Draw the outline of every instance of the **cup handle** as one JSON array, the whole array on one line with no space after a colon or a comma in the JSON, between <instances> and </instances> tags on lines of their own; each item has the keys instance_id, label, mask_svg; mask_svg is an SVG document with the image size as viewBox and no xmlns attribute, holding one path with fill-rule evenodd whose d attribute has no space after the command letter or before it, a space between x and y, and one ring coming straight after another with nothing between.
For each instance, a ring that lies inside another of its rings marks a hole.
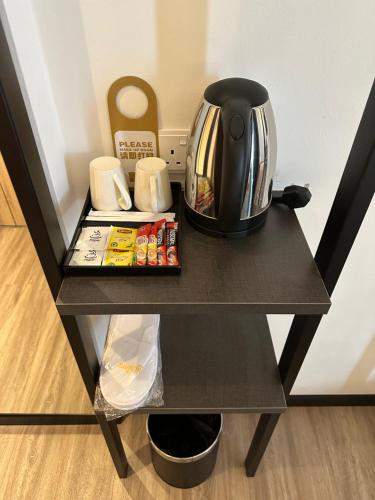
<instances>
[{"instance_id":1,"label":"cup handle","mask_svg":"<svg viewBox=\"0 0 375 500\"><path fill-rule=\"evenodd\" d=\"M126 188L121 182L116 174L113 174L113 179L120 192L121 196L118 198L118 202L120 207L125 210L129 210L132 206L132 202L129 194Z\"/></svg>"},{"instance_id":2,"label":"cup handle","mask_svg":"<svg viewBox=\"0 0 375 500\"><path fill-rule=\"evenodd\" d=\"M157 179L156 175L152 175L149 179L150 185L151 202L152 212L154 213L158 213L158 200L157 191L158 193L157 184Z\"/></svg>"}]
</instances>

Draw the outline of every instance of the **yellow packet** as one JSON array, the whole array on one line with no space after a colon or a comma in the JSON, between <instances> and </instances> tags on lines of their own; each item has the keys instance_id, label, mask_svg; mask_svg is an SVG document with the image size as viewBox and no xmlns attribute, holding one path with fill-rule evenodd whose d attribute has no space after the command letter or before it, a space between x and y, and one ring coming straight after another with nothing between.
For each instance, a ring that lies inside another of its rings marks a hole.
<instances>
[{"instance_id":1,"label":"yellow packet","mask_svg":"<svg viewBox=\"0 0 375 500\"><path fill-rule=\"evenodd\" d=\"M107 245L107 249L127 250L135 248L134 247L137 233L137 229L132 228L118 227L112 227L109 239Z\"/></svg>"},{"instance_id":2,"label":"yellow packet","mask_svg":"<svg viewBox=\"0 0 375 500\"><path fill-rule=\"evenodd\" d=\"M114 249L112 250L107 250L103 263L104 266L130 266L133 264L134 250L122 250Z\"/></svg>"}]
</instances>

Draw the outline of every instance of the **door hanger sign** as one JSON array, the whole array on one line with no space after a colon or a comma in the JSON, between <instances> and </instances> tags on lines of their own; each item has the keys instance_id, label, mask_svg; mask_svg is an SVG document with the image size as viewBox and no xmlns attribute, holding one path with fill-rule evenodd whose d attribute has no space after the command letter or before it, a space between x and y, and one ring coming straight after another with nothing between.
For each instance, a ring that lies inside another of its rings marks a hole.
<instances>
[{"instance_id":1,"label":"door hanger sign","mask_svg":"<svg viewBox=\"0 0 375 500\"><path fill-rule=\"evenodd\" d=\"M157 104L156 96L151 86L141 78L132 76L127 76L116 80L111 86L108 92L108 105L113 145L115 155L121 160L126 170L130 175L130 180L134 179L135 164L140 159L149 156L158 156L159 152L158 135L158 127ZM148 102L148 106L144 115L138 118L130 118L126 116L119 110L117 102L117 96L122 89L129 86L133 86L138 88L146 95Z\"/></svg>"}]
</instances>

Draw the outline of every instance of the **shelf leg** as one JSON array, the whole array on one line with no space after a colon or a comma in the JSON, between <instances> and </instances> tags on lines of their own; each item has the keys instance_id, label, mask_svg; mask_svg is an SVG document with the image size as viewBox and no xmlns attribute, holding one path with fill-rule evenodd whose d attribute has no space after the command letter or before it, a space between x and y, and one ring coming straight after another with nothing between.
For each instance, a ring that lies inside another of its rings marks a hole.
<instances>
[{"instance_id":1,"label":"shelf leg","mask_svg":"<svg viewBox=\"0 0 375 500\"><path fill-rule=\"evenodd\" d=\"M254 477L260 462L267 447L273 432L281 414L273 413L271 414L262 414L259 419L256 430L249 449L245 463L247 476Z\"/></svg>"},{"instance_id":2,"label":"shelf leg","mask_svg":"<svg viewBox=\"0 0 375 500\"><path fill-rule=\"evenodd\" d=\"M298 315L294 317L279 363L279 369L285 395L287 400L314 336L319 326L322 316L318 315L307 316L303 315ZM280 415L278 414L262 414L259 420L246 460L246 471L248 476L254 476L261 459L266 449Z\"/></svg>"},{"instance_id":3,"label":"shelf leg","mask_svg":"<svg viewBox=\"0 0 375 500\"><path fill-rule=\"evenodd\" d=\"M279 363L279 369L285 395L287 399L295 381L322 318L322 315L314 315L310 316L298 315L294 317ZM254 476L261 459L266 449L279 418L280 414L262 414L259 420L246 460L246 471L248 476Z\"/></svg>"},{"instance_id":4,"label":"shelf leg","mask_svg":"<svg viewBox=\"0 0 375 500\"><path fill-rule=\"evenodd\" d=\"M91 402L94 403L97 377L99 369L99 362L90 333L85 323L83 318L79 317L65 315L60 317L62 322L71 348Z\"/></svg>"},{"instance_id":5,"label":"shelf leg","mask_svg":"<svg viewBox=\"0 0 375 500\"><path fill-rule=\"evenodd\" d=\"M96 385L99 367L99 361L93 343L91 335L83 318L74 316L61 316L65 331L83 380L92 404L94 404ZM103 411L96 411L96 417L99 424L118 474L121 479L127 477L128 464L126 456L118 429L117 424L121 422L120 419L108 421Z\"/></svg>"},{"instance_id":6,"label":"shelf leg","mask_svg":"<svg viewBox=\"0 0 375 500\"><path fill-rule=\"evenodd\" d=\"M316 332L322 319L322 315L296 315L293 320L279 361L279 370L285 396L287 400L310 346Z\"/></svg>"},{"instance_id":7,"label":"shelf leg","mask_svg":"<svg viewBox=\"0 0 375 500\"><path fill-rule=\"evenodd\" d=\"M108 421L103 411L96 411L96 416L106 442L106 443L119 477L122 478L126 478L128 470L128 464L127 460L118 429L116 421Z\"/></svg>"}]
</instances>

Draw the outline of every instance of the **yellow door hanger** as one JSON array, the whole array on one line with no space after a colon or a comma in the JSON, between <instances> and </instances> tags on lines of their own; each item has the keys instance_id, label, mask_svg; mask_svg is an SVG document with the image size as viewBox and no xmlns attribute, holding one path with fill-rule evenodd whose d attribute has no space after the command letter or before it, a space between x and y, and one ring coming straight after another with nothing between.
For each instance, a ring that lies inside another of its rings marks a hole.
<instances>
[{"instance_id":1,"label":"yellow door hanger","mask_svg":"<svg viewBox=\"0 0 375 500\"><path fill-rule=\"evenodd\" d=\"M111 86L108 92L108 105L113 145L115 155L120 159L128 174L131 181L134 181L134 171L136 162L140 159L149 156L159 156L158 129L157 102L155 93L150 85L141 78L133 76L128 76L117 79ZM141 90L145 95L148 103L146 112L138 118L130 118L125 115L119 110L117 98L121 90L130 86L134 86Z\"/></svg>"}]
</instances>

